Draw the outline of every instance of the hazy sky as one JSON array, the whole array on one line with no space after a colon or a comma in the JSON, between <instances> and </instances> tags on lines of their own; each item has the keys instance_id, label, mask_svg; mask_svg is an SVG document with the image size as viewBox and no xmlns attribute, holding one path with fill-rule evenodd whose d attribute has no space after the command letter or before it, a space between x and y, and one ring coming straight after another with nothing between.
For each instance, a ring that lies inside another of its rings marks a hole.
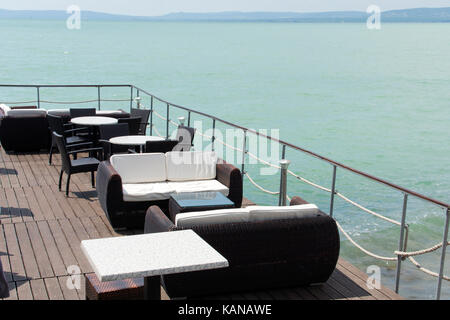
<instances>
[{"instance_id":1,"label":"hazy sky","mask_svg":"<svg viewBox=\"0 0 450 320\"><path fill-rule=\"evenodd\" d=\"M83 10L88 10L115 13L138 15L159 15L171 12L202 12L225 11L295 11L299 12L347 10L356 10L365 11L370 4L379 5L383 11L385 10L419 7L441 7L450 6L450 0L127 0L37 0L0 0L0 8L22 10L26 9L43 10L65 10L69 5L76 4Z\"/></svg>"}]
</instances>

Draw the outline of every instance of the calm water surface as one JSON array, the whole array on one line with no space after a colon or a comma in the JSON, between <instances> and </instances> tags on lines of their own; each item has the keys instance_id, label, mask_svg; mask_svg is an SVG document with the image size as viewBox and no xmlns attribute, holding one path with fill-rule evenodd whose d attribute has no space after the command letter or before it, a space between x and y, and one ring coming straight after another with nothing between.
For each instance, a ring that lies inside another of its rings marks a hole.
<instances>
[{"instance_id":1,"label":"calm water surface","mask_svg":"<svg viewBox=\"0 0 450 320\"><path fill-rule=\"evenodd\" d=\"M36 83L43 84L134 83L167 100L203 111L252 128L279 128L281 138L356 168L441 200L450 202L450 129L450 24L384 24L381 31L369 31L361 24L181 23L84 22L80 31L67 31L64 21L5 21L0 21L0 83ZM369 249L381 255L391 256L398 244L399 228L378 220L337 199L336 217L355 239ZM403 195L339 170L337 186L339 191L373 210L398 220L401 214ZM443 210L413 199L409 202L408 221L412 228L408 249L415 250L440 242L443 229ZM433 298L437 282L405 262L401 294L410 298ZM330 187L332 168L311 158L289 150L287 156L293 163L291 167L294 171L322 185ZM370 265L382 266L382 282L392 288L396 264L388 264L367 257L343 240L342 255L363 270ZM96 89L67 91L52 89L42 89L41 99L63 101L96 99ZM289 194L302 196L328 211L329 195L290 179ZM0 90L0 101L26 101L35 99L35 90ZM276 198L261 194L246 182L246 195L258 203L275 204ZM417 258L426 267L438 271L439 253ZM266 189L277 190L279 176L256 178ZM112 99L129 98L129 90L105 90L104 97ZM129 108L128 103L104 103L103 108ZM444 285L444 297L450 299L450 285ZM258 168L250 165L249 172L257 177ZM165 132L164 122L158 122L159 131ZM450 257L445 272L450 275ZM44 103L45 108L62 107ZM163 104L159 106L161 113L165 111Z\"/></svg>"}]
</instances>

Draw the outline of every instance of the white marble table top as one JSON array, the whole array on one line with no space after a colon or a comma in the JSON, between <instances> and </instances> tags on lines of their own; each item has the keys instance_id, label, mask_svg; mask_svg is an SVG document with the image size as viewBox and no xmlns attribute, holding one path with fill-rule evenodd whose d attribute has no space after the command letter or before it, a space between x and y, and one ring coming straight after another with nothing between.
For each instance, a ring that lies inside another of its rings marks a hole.
<instances>
[{"instance_id":1,"label":"white marble table top","mask_svg":"<svg viewBox=\"0 0 450 320\"><path fill-rule=\"evenodd\" d=\"M117 124L118 120L114 118L109 117L95 116L91 116L89 117L80 117L71 119L71 123L73 124L85 126L97 126L106 125Z\"/></svg>"},{"instance_id":2,"label":"white marble table top","mask_svg":"<svg viewBox=\"0 0 450 320\"><path fill-rule=\"evenodd\" d=\"M110 281L134 278L138 278L197 271L223 268L228 267L228 261L192 230L170 232L91 240L81 241L81 248L100 281Z\"/></svg>"},{"instance_id":3,"label":"white marble table top","mask_svg":"<svg viewBox=\"0 0 450 320\"><path fill-rule=\"evenodd\" d=\"M164 141L164 139L160 137L152 136L132 135L128 135L130 136L123 136L111 138L108 142L119 145L131 145L135 146L144 145L149 141Z\"/></svg>"}]
</instances>

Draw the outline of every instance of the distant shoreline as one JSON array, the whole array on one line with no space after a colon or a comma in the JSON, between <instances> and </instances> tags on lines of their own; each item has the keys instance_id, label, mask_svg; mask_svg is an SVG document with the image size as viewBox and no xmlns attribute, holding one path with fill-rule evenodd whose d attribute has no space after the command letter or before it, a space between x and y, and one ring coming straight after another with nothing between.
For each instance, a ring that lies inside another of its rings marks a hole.
<instances>
[{"instance_id":1,"label":"distant shoreline","mask_svg":"<svg viewBox=\"0 0 450 320\"><path fill-rule=\"evenodd\" d=\"M290 12L228 12L206 13L173 13L161 16L135 16L105 13L89 11L81 11L81 20L86 21L138 21L145 22L218 22L289 23L365 23L370 15L369 13L358 11L344 11L308 13ZM386 11L381 13L382 22L389 23L446 23L450 22L450 7L444 8L422 8ZM0 9L0 19L7 20L66 20L70 15L64 11L15 10L8 10Z\"/></svg>"}]
</instances>

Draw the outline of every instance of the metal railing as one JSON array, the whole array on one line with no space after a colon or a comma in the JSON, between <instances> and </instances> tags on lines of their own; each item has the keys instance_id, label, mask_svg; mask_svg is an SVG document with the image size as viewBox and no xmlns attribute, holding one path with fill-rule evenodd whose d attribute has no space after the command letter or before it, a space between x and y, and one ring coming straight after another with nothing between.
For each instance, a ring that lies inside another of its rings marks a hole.
<instances>
[{"instance_id":1,"label":"metal railing","mask_svg":"<svg viewBox=\"0 0 450 320\"><path fill-rule=\"evenodd\" d=\"M97 102L100 110L102 101L129 101L131 110L134 100L138 108L142 106L141 101L143 96L150 98L150 136L155 132L159 135L164 136L154 127L155 115L166 122L165 138L169 137L169 128L171 123L176 124L170 117L172 108L182 110L187 113L187 126L191 125L192 114L209 119L212 123L213 133L210 137L213 149L216 141L215 132L218 123L237 129L242 130L244 139L242 149L233 148L242 152L242 173L251 179L245 169L245 157L250 156L247 146L248 135L252 134L279 144L282 148L282 160L285 160L286 149L290 149L312 157L330 165L332 170L332 178L331 189L319 186L299 176L288 170L288 162L284 161L278 167L281 171L280 191L271 193L280 195L279 204L284 204L288 198L286 187L287 172L299 179L331 194L329 212L332 217L334 213L336 195L341 198L374 215L382 218L400 226L399 249L396 258L384 258L390 261L397 260L397 266L395 284L395 291L399 293L401 274L402 262L407 256L414 263L413 254L405 252L410 227L406 224L408 203L411 196L436 206L445 210L445 220L442 241L442 246L439 245L427 250L423 250L426 254L442 247L439 273L435 275L438 279L437 284L436 299L440 300L443 280L448 278L444 276L446 253L448 245L448 235L450 220L450 204L440 201L358 170L298 146L253 130L196 110L172 103L160 98L137 86L127 84L125 85L0 85L0 87L19 88L36 88L36 100L28 103L36 102L39 108L42 102L51 103L64 103L41 100L41 88L97 88L97 99L82 101L77 103ZM337 175L338 169L349 172L397 191L403 194L403 202L401 222L386 218L353 202L337 191ZM130 89L130 99L116 100L103 100L101 96L101 88L121 88L125 87ZM166 117L162 116L155 111L155 101L165 105ZM428 274L434 274L415 263L416 267L426 270ZM351 240L343 229L340 230ZM267 165L274 165L273 164L261 162Z\"/></svg>"}]
</instances>

